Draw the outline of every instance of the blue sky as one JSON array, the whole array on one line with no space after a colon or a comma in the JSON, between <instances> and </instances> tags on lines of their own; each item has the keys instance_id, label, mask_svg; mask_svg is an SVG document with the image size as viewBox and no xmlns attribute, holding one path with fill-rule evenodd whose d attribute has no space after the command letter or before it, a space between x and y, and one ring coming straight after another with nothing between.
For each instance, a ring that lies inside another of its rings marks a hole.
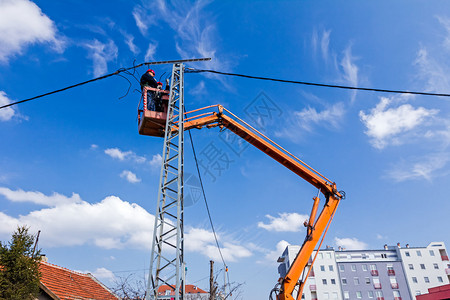
<instances>
[{"instance_id":1,"label":"blue sky","mask_svg":"<svg viewBox=\"0 0 450 300\"><path fill-rule=\"evenodd\" d=\"M355 86L450 93L450 4L446 1L377 1L240 1L101 1L83 2L71 0L55 1L1 0L0 8L0 104L7 104L93 78L140 62L185 58L212 57L212 61L187 66L261 76ZM141 136L137 132L136 108L140 97L138 82L128 75L132 87L127 95L129 84L126 79L114 77L0 111L0 239L5 242L18 224L28 224L33 232L42 231L39 245L52 263L72 269L92 272L109 286L113 278L131 273L143 278L148 265L163 139ZM445 241L449 246L450 206L445 188L450 182L450 98L349 91L199 74L186 74L186 107L192 109L220 103L252 124L335 182L347 195L337 212L324 244L354 248L380 248L385 244L408 243L412 246L425 246L432 241ZM242 299L264 299L278 278L276 260L287 244L300 244L306 234L302 225L317 190L257 150L229 139L216 129L192 131L197 153L205 168L201 169L212 216L232 281L243 282ZM208 289L209 259L215 259L218 270L221 266L202 199L185 208L187 281ZM214 169L207 156L212 146L222 158L222 170ZM252 114L263 100L274 112L259 120ZM186 173L196 173L189 142L186 146ZM170 65L154 67L158 77L170 71ZM136 70L141 75L146 67Z\"/></svg>"}]
</instances>

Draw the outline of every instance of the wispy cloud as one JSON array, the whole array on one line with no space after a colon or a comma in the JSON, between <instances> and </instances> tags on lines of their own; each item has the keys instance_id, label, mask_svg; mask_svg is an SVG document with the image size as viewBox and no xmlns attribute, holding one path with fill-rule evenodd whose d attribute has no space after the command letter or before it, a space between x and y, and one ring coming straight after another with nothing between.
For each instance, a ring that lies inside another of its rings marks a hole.
<instances>
[{"instance_id":1,"label":"wispy cloud","mask_svg":"<svg viewBox=\"0 0 450 300\"><path fill-rule=\"evenodd\" d=\"M28 0L4 0L0 2L0 36L2 37L0 41L0 62L6 63L13 56L22 54L27 47L32 44L46 44L58 52L64 51L64 38L58 35L57 29L53 21L43 13L41 9L34 3Z\"/></svg>"},{"instance_id":2,"label":"wispy cloud","mask_svg":"<svg viewBox=\"0 0 450 300\"><path fill-rule=\"evenodd\" d=\"M390 144L401 144L402 142L401 137L412 130L425 122L428 118L432 117L438 113L438 110L421 107L416 108L409 104L398 105L399 100L395 98L389 98L381 97L380 102L367 114L362 111L359 113L362 123L366 126L367 130L365 131L366 135L370 137L372 145L376 148L381 149Z\"/></svg>"},{"instance_id":3,"label":"wispy cloud","mask_svg":"<svg viewBox=\"0 0 450 300\"><path fill-rule=\"evenodd\" d=\"M158 45L155 41L155 43L149 43L145 56L145 61L151 61L155 60L155 58L156 50Z\"/></svg>"},{"instance_id":4,"label":"wispy cloud","mask_svg":"<svg viewBox=\"0 0 450 300\"><path fill-rule=\"evenodd\" d=\"M135 55L136 55L140 53L140 49L135 45L134 40L134 36L130 34L123 30L120 30L120 31L122 34L124 36L126 45L128 46L131 52Z\"/></svg>"},{"instance_id":5,"label":"wispy cloud","mask_svg":"<svg viewBox=\"0 0 450 300\"><path fill-rule=\"evenodd\" d=\"M269 231L282 232L297 232L301 230L304 222L308 219L308 215L303 215L296 213L279 213L277 218L270 215L265 216L269 219L269 223L258 222L258 227L265 229Z\"/></svg>"},{"instance_id":6,"label":"wispy cloud","mask_svg":"<svg viewBox=\"0 0 450 300\"><path fill-rule=\"evenodd\" d=\"M129 182L132 183L136 183L141 182L141 179L137 177L134 173L128 170L124 170L120 175L120 177L125 179Z\"/></svg>"},{"instance_id":7,"label":"wispy cloud","mask_svg":"<svg viewBox=\"0 0 450 300\"><path fill-rule=\"evenodd\" d=\"M74 193L69 197L56 193L48 196L40 192L34 191L24 191L20 189L16 190L12 190L4 187L0 187L0 195L2 195L8 200L14 202L27 202L47 206L53 206L69 204L76 203L80 203L81 199L79 195Z\"/></svg>"},{"instance_id":8,"label":"wispy cloud","mask_svg":"<svg viewBox=\"0 0 450 300\"><path fill-rule=\"evenodd\" d=\"M116 61L118 54L118 49L114 41L110 40L106 43L102 43L96 39L85 43L83 45L88 51L88 58L92 59L93 65L93 73L94 77L97 77L106 74L108 70L108 62Z\"/></svg>"},{"instance_id":9,"label":"wispy cloud","mask_svg":"<svg viewBox=\"0 0 450 300\"><path fill-rule=\"evenodd\" d=\"M94 277L103 281L107 281L114 284L117 278L116 277L112 271L106 268L103 267L99 267L101 268L97 268L95 271L91 271L87 270L83 271L78 270L77 272L85 274L89 273L93 275Z\"/></svg>"},{"instance_id":10,"label":"wispy cloud","mask_svg":"<svg viewBox=\"0 0 450 300\"><path fill-rule=\"evenodd\" d=\"M414 161L402 161L398 163L388 172L388 176L398 182L409 180L426 180L431 181L434 175L439 171L441 171L441 175L446 175L449 173L446 166L450 161L450 152L443 152L439 153L433 153L426 156L414 159Z\"/></svg>"},{"instance_id":11,"label":"wispy cloud","mask_svg":"<svg viewBox=\"0 0 450 300\"><path fill-rule=\"evenodd\" d=\"M335 237L334 241L336 245L336 246L344 248L347 250L364 250L368 248L368 245L365 243L361 241L360 241L356 238L341 238Z\"/></svg>"},{"instance_id":12,"label":"wispy cloud","mask_svg":"<svg viewBox=\"0 0 450 300\"><path fill-rule=\"evenodd\" d=\"M201 57L212 57L212 62L202 62L196 64L204 67L215 68L223 70L229 70L231 63L221 54L217 45L218 36L214 21L214 17L205 10L210 1L198 0L193 3L185 1L166 1L158 0L149 2L135 7L133 14L137 26L143 35L147 36L151 27L157 24L161 21L168 25L175 33L175 44L177 52L182 58Z\"/></svg>"},{"instance_id":13,"label":"wispy cloud","mask_svg":"<svg viewBox=\"0 0 450 300\"><path fill-rule=\"evenodd\" d=\"M288 123L283 130L276 132L276 136L286 137L294 141L298 141L307 132L314 132L315 128L321 127L329 129L338 129L345 114L345 107L343 103L339 102L321 111L317 111L316 108L308 107L300 111L293 111L290 118L286 119Z\"/></svg>"}]
</instances>

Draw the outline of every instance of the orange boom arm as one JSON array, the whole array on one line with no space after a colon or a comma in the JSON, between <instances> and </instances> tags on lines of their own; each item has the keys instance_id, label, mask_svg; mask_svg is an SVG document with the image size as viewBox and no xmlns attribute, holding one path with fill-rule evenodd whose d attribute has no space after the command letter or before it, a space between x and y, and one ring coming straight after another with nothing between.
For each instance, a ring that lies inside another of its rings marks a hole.
<instances>
[{"instance_id":1,"label":"orange boom arm","mask_svg":"<svg viewBox=\"0 0 450 300\"><path fill-rule=\"evenodd\" d=\"M325 197L325 202L322 210L316 219L319 203L319 197L315 197L313 206L309 220L304 224L307 228L307 234L304 242L300 250L285 277L279 279L280 287L277 297L278 300L294 299L293 294L296 287L298 284L297 299L301 299L303 288L310 271L303 274L306 269L310 257L321 238L326 232L338 205L343 196L336 188L336 184L325 177L276 143L254 128L220 105L213 105L185 113L184 130L218 127L228 129L242 138L317 188ZM149 134L157 136L164 136L164 127L162 124L156 129L160 134ZM218 111L201 113L199 112L216 107ZM151 126L153 131L157 125L154 121ZM302 282L298 282L303 273ZM146 130L142 125L139 130ZM196 113L193 117L189 116ZM226 111L229 115L225 114Z\"/></svg>"}]
</instances>

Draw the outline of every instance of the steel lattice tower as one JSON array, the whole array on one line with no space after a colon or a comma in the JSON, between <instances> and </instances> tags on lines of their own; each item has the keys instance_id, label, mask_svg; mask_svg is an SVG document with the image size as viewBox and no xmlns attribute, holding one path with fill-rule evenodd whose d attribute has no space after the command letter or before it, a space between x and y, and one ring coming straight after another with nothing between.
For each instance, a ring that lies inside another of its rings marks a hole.
<instances>
[{"instance_id":1,"label":"steel lattice tower","mask_svg":"<svg viewBox=\"0 0 450 300\"><path fill-rule=\"evenodd\" d=\"M184 239L183 220L184 208L183 199L184 182L183 177L184 169L184 66L181 62L173 64L168 107L160 178L152 244L152 250L149 273L146 300L158 299L158 290L161 285L170 285L175 292L175 300L184 299L185 289Z\"/></svg>"}]
</instances>

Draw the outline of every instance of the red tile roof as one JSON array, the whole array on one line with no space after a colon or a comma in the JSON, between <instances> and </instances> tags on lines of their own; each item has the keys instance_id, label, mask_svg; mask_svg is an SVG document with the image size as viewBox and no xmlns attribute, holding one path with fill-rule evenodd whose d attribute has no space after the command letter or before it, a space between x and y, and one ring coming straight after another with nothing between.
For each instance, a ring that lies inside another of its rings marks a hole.
<instances>
[{"instance_id":1,"label":"red tile roof","mask_svg":"<svg viewBox=\"0 0 450 300\"><path fill-rule=\"evenodd\" d=\"M77 272L45 262L40 262L40 270L42 275L41 280L41 284L44 291L48 293L53 299L70 300L115 300L119 299L93 276L90 274L85 274Z\"/></svg>"},{"instance_id":2,"label":"red tile roof","mask_svg":"<svg viewBox=\"0 0 450 300\"><path fill-rule=\"evenodd\" d=\"M207 294L209 293L199 288L194 285L190 285L188 284L186 285L185 286L185 293L188 294L192 294L203 293ZM167 285L163 285L159 287L158 292L159 295L165 295L167 290L169 290L171 291L170 295L174 295L175 293L172 288L171 288Z\"/></svg>"}]
</instances>

